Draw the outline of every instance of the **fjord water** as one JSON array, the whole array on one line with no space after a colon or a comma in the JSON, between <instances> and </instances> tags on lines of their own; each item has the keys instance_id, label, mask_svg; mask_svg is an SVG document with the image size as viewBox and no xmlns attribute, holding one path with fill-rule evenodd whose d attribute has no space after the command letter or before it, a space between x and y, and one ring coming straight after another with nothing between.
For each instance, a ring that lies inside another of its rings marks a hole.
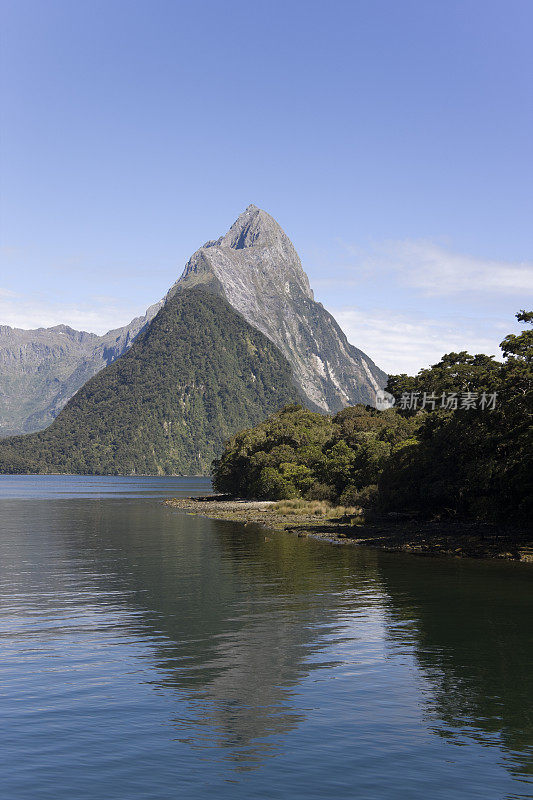
<instances>
[{"instance_id":1,"label":"fjord water","mask_svg":"<svg viewBox=\"0 0 533 800\"><path fill-rule=\"evenodd\" d=\"M184 515L162 504L162 497L205 492L208 484L202 480L0 476L0 577L1 627L0 694L2 709L0 795L10 800L169 800L175 798L521 798L531 795L531 670L532 568L523 564L428 559L325 544L263 529Z\"/></svg>"}]
</instances>

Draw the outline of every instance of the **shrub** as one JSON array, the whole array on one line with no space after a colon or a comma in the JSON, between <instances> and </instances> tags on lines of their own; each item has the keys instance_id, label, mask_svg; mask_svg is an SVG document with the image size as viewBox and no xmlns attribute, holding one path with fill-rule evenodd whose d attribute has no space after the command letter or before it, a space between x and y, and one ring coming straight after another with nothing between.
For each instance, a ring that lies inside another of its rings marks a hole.
<instances>
[{"instance_id":1,"label":"shrub","mask_svg":"<svg viewBox=\"0 0 533 800\"><path fill-rule=\"evenodd\" d=\"M305 499L310 500L329 501L333 501L336 495L336 491L334 486L328 484L315 481L305 494Z\"/></svg>"},{"instance_id":2,"label":"shrub","mask_svg":"<svg viewBox=\"0 0 533 800\"><path fill-rule=\"evenodd\" d=\"M370 484L359 491L355 485L349 485L342 493L339 499L340 505L349 506L361 507L367 509L375 507L378 499L378 487L374 484Z\"/></svg>"}]
</instances>

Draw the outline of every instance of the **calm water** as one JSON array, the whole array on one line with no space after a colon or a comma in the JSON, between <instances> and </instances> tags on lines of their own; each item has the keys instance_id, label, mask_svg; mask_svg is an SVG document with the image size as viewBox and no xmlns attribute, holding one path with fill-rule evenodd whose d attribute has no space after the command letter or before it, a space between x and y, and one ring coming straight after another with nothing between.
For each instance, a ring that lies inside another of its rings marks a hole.
<instances>
[{"instance_id":1,"label":"calm water","mask_svg":"<svg viewBox=\"0 0 533 800\"><path fill-rule=\"evenodd\" d=\"M206 490L206 482L166 479L21 477L0 477L0 712L0 796L6 800L167 800L178 798L307 798L348 799L523 798L531 796L531 671L532 568L520 564L432 560L328 545L262 530L182 515L162 505L161 497Z\"/></svg>"}]
</instances>

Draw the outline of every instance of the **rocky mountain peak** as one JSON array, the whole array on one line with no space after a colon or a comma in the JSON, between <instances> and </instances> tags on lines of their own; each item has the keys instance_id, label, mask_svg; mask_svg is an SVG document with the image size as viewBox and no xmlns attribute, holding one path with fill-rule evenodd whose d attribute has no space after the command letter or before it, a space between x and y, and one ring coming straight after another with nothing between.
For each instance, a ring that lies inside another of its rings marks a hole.
<instances>
[{"instance_id":1,"label":"rocky mountain peak","mask_svg":"<svg viewBox=\"0 0 533 800\"><path fill-rule=\"evenodd\" d=\"M230 247L237 250L254 247L275 247L287 250L294 249L290 241L277 221L266 212L252 204L241 214L233 224L226 235L219 240L219 245L223 247Z\"/></svg>"},{"instance_id":2,"label":"rocky mountain peak","mask_svg":"<svg viewBox=\"0 0 533 800\"><path fill-rule=\"evenodd\" d=\"M314 299L307 276L292 242L278 223L269 213L251 204L237 219L226 234L214 241L208 242L191 257L182 275L169 292L167 299L179 291L201 285L222 296L254 327L266 335L280 350L292 366L296 384L304 391L313 406L324 411L336 411L348 404L359 402L374 403L376 390L385 384L386 377L369 358L349 344L334 319Z\"/></svg>"},{"instance_id":3,"label":"rocky mountain peak","mask_svg":"<svg viewBox=\"0 0 533 800\"><path fill-rule=\"evenodd\" d=\"M313 294L297 253L292 243L279 224L269 213L251 204L236 220L226 234L216 240L207 242L189 260L182 275L169 292L170 297L179 289L201 284L209 284L227 297L235 308L239 306L238 297L245 303L245 295L270 296L274 294L290 294L294 297L301 296L313 299Z\"/></svg>"}]
</instances>

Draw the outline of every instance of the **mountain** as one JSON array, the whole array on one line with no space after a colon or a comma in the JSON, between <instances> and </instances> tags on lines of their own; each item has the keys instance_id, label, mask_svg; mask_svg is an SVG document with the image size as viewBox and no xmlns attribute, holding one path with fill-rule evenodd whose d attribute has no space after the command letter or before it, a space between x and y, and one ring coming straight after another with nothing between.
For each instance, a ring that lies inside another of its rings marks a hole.
<instances>
[{"instance_id":1,"label":"mountain","mask_svg":"<svg viewBox=\"0 0 533 800\"><path fill-rule=\"evenodd\" d=\"M294 382L291 368L286 359L265 335L253 327L220 296L198 287L182 291L168 299L149 325L140 332L131 347L119 358L85 383L46 430L0 441L0 472L78 473L83 474L207 474L213 458L221 453L224 441L238 429L254 425L285 404L304 400Z\"/></svg>"},{"instance_id":2,"label":"mountain","mask_svg":"<svg viewBox=\"0 0 533 800\"><path fill-rule=\"evenodd\" d=\"M280 349L291 365L296 381L312 405L323 412L335 412L348 405L359 403L375 405L375 390L385 387L387 376L362 351L351 345L333 317L316 301L294 246L277 222L265 211L251 204L239 217L224 237L205 243L189 260L181 277L170 290L168 297L187 287L202 285L223 296L254 327L261 331Z\"/></svg>"},{"instance_id":3,"label":"mountain","mask_svg":"<svg viewBox=\"0 0 533 800\"><path fill-rule=\"evenodd\" d=\"M0 437L43 429L51 423L68 400L86 381L125 352L138 334L153 318L162 305L162 301L150 307L144 316L136 318L126 326L110 331L101 337L91 333L77 331L64 324L47 329L25 330L0 325Z\"/></svg>"},{"instance_id":4,"label":"mountain","mask_svg":"<svg viewBox=\"0 0 533 800\"><path fill-rule=\"evenodd\" d=\"M127 352L136 338L150 323L163 304L185 289L201 286L225 299L251 325L266 336L286 358L308 407L324 412L336 412L345 406L360 402L374 404L376 390L386 384L386 375L362 351L351 345L333 317L315 300L296 250L280 226L268 213L251 204L239 217L224 237L205 243L189 260L182 275L163 300L150 307L144 316L136 318L128 325L100 336L74 330L65 325L29 331L0 326L0 437L39 430L50 424L64 405L85 382Z\"/></svg>"}]
</instances>

